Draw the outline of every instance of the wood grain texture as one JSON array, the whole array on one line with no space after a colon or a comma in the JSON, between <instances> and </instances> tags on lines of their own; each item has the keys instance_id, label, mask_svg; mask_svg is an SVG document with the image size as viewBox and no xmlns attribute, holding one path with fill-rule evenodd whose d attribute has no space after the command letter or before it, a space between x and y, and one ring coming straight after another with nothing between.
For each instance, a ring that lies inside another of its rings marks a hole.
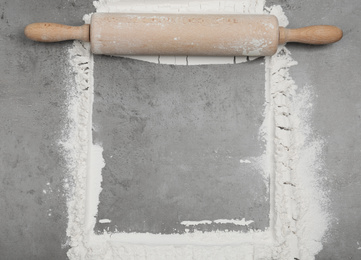
<instances>
[{"instance_id":1,"label":"wood grain texture","mask_svg":"<svg viewBox=\"0 0 361 260\"><path fill-rule=\"evenodd\" d=\"M324 25L318 25L316 26L311 26L295 29L287 29L280 26L280 33L279 44L290 42L296 42L301 43L318 45L327 44L333 43L338 41L342 38L343 34L342 30L336 26Z\"/></svg>"},{"instance_id":2,"label":"wood grain texture","mask_svg":"<svg viewBox=\"0 0 361 260\"><path fill-rule=\"evenodd\" d=\"M25 29L25 34L29 39L42 42L55 42L69 40L79 40L91 43L91 49L94 54L119 55L152 55L207 56L272 56L277 50L277 45L289 42L296 42L316 45L333 43L340 40L343 35L342 30L335 26L325 25L311 26L295 29L288 29L278 26L278 19L272 15L240 15L192 14L135 14L113 13L94 13L90 25L86 24L82 26L70 26L52 23L35 23L28 25Z\"/></svg>"},{"instance_id":3,"label":"wood grain texture","mask_svg":"<svg viewBox=\"0 0 361 260\"><path fill-rule=\"evenodd\" d=\"M273 55L277 50L279 34L278 29L278 19L272 15L230 15L214 14L210 15L198 14L132 14L110 13L97 13L92 15L91 26L91 44L92 52L96 54L119 55L180 55L203 56L264 56Z\"/></svg>"},{"instance_id":4,"label":"wood grain texture","mask_svg":"<svg viewBox=\"0 0 361 260\"><path fill-rule=\"evenodd\" d=\"M56 42L70 40L79 40L89 42L90 26L87 24L80 26L70 26L53 23L34 23L27 26L24 31L26 36L30 39L35 41L44 42Z\"/></svg>"}]
</instances>

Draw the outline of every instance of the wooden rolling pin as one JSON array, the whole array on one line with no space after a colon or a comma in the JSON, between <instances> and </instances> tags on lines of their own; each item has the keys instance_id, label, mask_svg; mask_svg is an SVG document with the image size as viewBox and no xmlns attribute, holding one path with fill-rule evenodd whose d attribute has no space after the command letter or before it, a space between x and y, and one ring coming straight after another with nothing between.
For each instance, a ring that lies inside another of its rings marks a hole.
<instances>
[{"instance_id":1,"label":"wooden rolling pin","mask_svg":"<svg viewBox=\"0 0 361 260\"><path fill-rule=\"evenodd\" d=\"M91 19L91 23L75 27L50 23L36 23L28 25L25 29L26 36L33 40L43 42L55 42L67 40L79 40L91 43L91 51L95 54L118 55L184 55L207 56L269 56L276 53L278 45L290 42L297 42L309 44L326 44L336 42L342 38L342 30L337 27L325 25L312 26L296 29L287 29L278 25L278 19L272 15L221 15L167 14L132 14L110 13L94 13Z\"/></svg>"}]
</instances>

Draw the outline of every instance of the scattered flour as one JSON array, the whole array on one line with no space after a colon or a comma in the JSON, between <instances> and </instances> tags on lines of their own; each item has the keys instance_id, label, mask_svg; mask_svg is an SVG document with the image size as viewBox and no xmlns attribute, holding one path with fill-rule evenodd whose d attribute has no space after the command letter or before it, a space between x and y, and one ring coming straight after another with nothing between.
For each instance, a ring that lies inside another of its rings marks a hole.
<instances>
[{"instance_id":1,"label":"scattered flour","mask_svg":"<svg viewBox=\"0 0 361 260\"><path fill-rule=\"evenodd\" d=\"M321 154L323 141L313 136L309 125L312 99L312 87L304 87L300 92L289 74L289 68L297 64L291 57L290 53L283 45L274 56L265 58L266 89L265 119L259 134L266 141L266 154L257 160L252 160L252 165L256 163L270 183L270 227L264 231L252 230L246 233L232 232L200 232L166 235L142 233L121 233L96 235L93 230L95 225L102 179L101 171L104 166L101 147L92 143L92 107L94 86L93 81L93 58L88 44L75 41L73 46L69 51L70 73L75 79L68 84L68 125L65 127L61 143L68 166L69 175L64 182L64 187L67 191L69 220L67 231L70 249L67 254L71 260L86 259L244 259L312 259L322 248L321 240L327 228L328 216L325 207L327 199L318 180L319 173L322 168ZM278 17L281 26L287 26L287 19L279 5L264 10L264 0L216 1L139 1L100 0L94 3L98 12L180 12L195 13L199 12L238 13L272 13ZM245 58L238 58L226 61L222 59L191 57L137 57L147 61L180 64L233 63L235 60L241 62ZM216 220L220 223L235 223L247 225L252 222L243 220ZM90 14L83 19L89 23ZM106 219L100 223L110 223Z\"/></svg>"},{"instance_id":2,"label":"scattered flour","mask_svg":"<svg viewBox=\"0 0 361 260\"><path fill-rule=\"evenodd\" d=\"M267 168L271 175L271 185L270 189L271 197L271 221L270 226L274 231L274 237L278 244L276 248L278 259L314 259L315 255L322 249L321 241L328 227L329 217L325 207L327 199L320 184L319 174L322 167L321 153L323 144L323 140L312 135L310 124L311 118L312 87L309 86L297 91L297 86L289 74L289 68L297 64L291 57L290 53L284 46L280 46L278 52L271 57L266 57L266 119L261 131L268 139L268 159ZM280 6L274 6L268 9L271 14L275 14L279 19L280 26L286 26L288 22Z\"/></svg>"},{"instance_id":3,"label":"scattered flour","mask_svg":"<svg viewBox=\"0 0 361 260\"><path fill-rule=\"evenodd\" d=\"M200 221L183 221L182 220L181 225L190 226L200 225L207 224L212 224L213 221L209 220L204 220Z\"/></svg>"},{"instance_id":4,"label":"scattered flour","mask_svg":"<svg viewBox=\"0 0 361 260\"><path fill-rule=\"evenodd\" d=\"M107 219L103 219L99 220L99 223L111 223L111 220Z\"/></svg>"},{"instance_id":5,"label":"scattered flour","mask_svg":"<svg viewBox=\"0 0 361 260\"><path fill-rule=\"evenodd\" d=\"M232 220L227 219L223 219L215 220L214 223L231 224L242 226L247 226L255 222L252 220L246 221L244 217L243 219L239 220L240 219L230 219Z\"/></svg>"},{"instance_id":6,"label":"scattered flour","mask_svg":"<svg viewBox=\"0 0 361 260\"><path fill-rule=\"evenodd\" d=\"M252 162L249 160L242 160L241 158L240 163L243 164L248 164Z\"/></svg>"},{"instance_id":7,"label":"scattered flour","mask_svg":"<svg viewBox=\"0 0 361 260\"><path fill-rule=\"evenodd\" d=\"M255 222L251 220L247 221L244 218L240 220L238 219L221 219L210 221L212 220L194 221L182 221L181 224L185 226L192 226L208 224L213 224L211 223L220 224L232 224L242 226L247 226L252 223L254 223Z\"/></svg>"}]
</instances>

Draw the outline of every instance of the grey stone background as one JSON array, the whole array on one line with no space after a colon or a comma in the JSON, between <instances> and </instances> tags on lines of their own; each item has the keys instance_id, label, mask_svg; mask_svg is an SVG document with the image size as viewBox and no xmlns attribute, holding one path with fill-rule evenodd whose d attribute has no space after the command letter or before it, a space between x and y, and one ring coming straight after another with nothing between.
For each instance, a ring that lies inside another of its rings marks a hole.
<instances>
[{"instance_id":1,"label":"grey stone background","mask_svg":"<svg viewBox=\"0 0 361 260\"><path fill-rule=\"evenodd\" d=\"M1 57L0 100L0 116L1 120L0 135L0 259L66 259L66 235L67 213L62 181L64 177L64 160L57 144L65 123L66 75L67 58L66 53L70 43L53 44L49 45L27 41L23 35L23 28L28 23L46 21L80 25L84 14L94 11L91 1L42 0L12 1L0 0L0 53ZM288 45L293 57L299 64L291 69L292 76L301 88L307 84L313 85L317 95L314 104L313 125L315 133L327 140L324 152L325 167L328 177L324 184L329 191L332 213L335 218L321 252L315 259L361 259L361 251L357 242L361 243L360 161L361 146L360 132L361 100L359 59L361 2L357 0L338 1L322 0L308 0L302 1L290 0L268 1L268 5L281 4L290 20L290 28L315 24L332 24L340 26L344 31L344 38L341 42L325 47L315 47L293 44ZM127 71L127 65L150 76L149 69L163 80L164 88L168 85L175 90L177 80L173 79L172 72L177 78L192 72L189 68L176 69L169 66L157 66L123 59L99 58L97 64L119 63L119 69ZM220 79L224 66L205 66L194 70L199 73L194 78L195 82L188 80L188 89L214 73L218 78L209 84L218 87L224 81L228 90L234 88L234 82L228 78ZM263 97L263 87L258 86L265 75L257 73L258 69L250 71L247 66L258 66L257 61L249 65L237 65L230 76L246 83L254 81L258 88L249 92L254 97L257 89ZM109 85L115 89L118 83L110 81L106 72L98 70L96 88L98 92L97 101ZM143 89L147 84L147 78L133 82ZM261 147L252 149L246 156L258 155ZM259 123L258 115L251 107L249 112L256 117L255 121ZM96 137L100 142L102 135L100 131ZM162 230L164 226L157 224L155 228ZM235 214L228 207L228 216ZM235 151L235 155L243 154L244 151ZM247 116L243 115L243 122L247 122ZM118 76L119 84L125 85ZM157 83L148 84L155 88ZM260 229L267 225L260 223ZM210 217L218 217L216 212ZM135 120L133 127L138 127ZM256 179L256 185L261 185Z\"/></svg>"},{"instance_id":2,"label":"grey stone background","mask_svg":"<svg viewBox=\"0 0 361 260\"><path fill-rule=\"evenodd\" d=\"M94 10L91 1L43 0L10 1L0 0L0 66L1 70L0 87L0 116L1 120L0 137L0 259L8 260L23 259L35 260L44 259L67 259L66 255L67 249L65 245L66 239L67 211L62 182L65 176L65 163L59 149L58 143L61 136L61 132L66 123L66 91L67 73L65 73L67 64L67 49L72 43L44 44L31 42L24 37L23 30L26 25L33 22L54 22L78 25L82 23L82 16Z\"/></svg>"},{"instance_id":3,"label":"grey stone background","mask_svg":"<svg viewBox=\"0 0 361 260\"><path fill-rule=\"evenodd\" d=\"M258 139L258 131L263 121L265 69L262 58L246 64L217 66L175 66L161 65L127 59L100 56L95 58L95 93L93 117L95 143L100 143L104 150L103 156L106 164L103 173L98 219L111 219L111 224L98 224L96 230L101 233L102 229L135 232L168 233L183 233L186 227L180 222L225 219L245 219L255 221L248 227L229 225L198 225L194 228L201 230L243 230L251 228L263 229L269 225L269 194L260 169L254 161L253 157L260 157L264 152L264 142ZM241 164L239 159L250 160L251 163Z\"/></svg>"},{"instance_id":4,"label":"grey stone background","mask_svg":"<svg viewBox=\"0 0 361 260\"><path fill-rule=\"evenodd\" d=\"M331 212L334 218L322 251L315 259L361 259L360 243L361 237L361 136L360 128L361 124L361 86L359 65L361 56L361 52L358 43L361 39L360 29L361 1L314 1L310 0L302 1L293 1L280 1L290 22L289 27L305 26L315 24L327 24L336 25L343 29L344 35L343 40L335 44L319 48L294 44L288 45L293 57L299 64L291 69L291 75L300 88L308 84L314 86L315 95L313 113L313 121L312 126L315 134L324 138L326 142L324 153L325 170L327 178L323 183L325 190L329 190L330 206Z\"/></svg>"}]
</instances>

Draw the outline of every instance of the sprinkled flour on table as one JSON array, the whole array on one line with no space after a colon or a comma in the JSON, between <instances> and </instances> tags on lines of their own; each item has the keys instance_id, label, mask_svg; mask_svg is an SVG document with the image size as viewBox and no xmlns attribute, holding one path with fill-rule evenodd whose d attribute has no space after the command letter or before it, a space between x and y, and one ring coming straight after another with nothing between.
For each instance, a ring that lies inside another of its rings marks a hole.
<instances>
[{"instance_id":1,"label":"sprinkled flour on table","mask_svg":"<svg viewBox=\"0 0 361 260\"><path fill-rule=\"evenodd\" d=\"M289 72L289 68L297 64L286 47L280 46L275 56L265 58L266 89L264 119L259 136L268 144L263 157L250 160L240 160L240 163L249 163L258 164L266 181L270 182L270 227L264 231L251 230L246 233L218 231L206 233L198 232L182 234L162 235L143 233L120 233L96 235L93 230L95 225L102 179L101 171L104 166L101 146L92 143L92 107L94 86L93 81L93 58L88 44L75 41L73 46L69 51L70 74L75 78L68 83L68 124L64 129L63 138L60 143L68 164L68 175L63 183L68 195L68 211L69 219L67 232L70 248L68 255L70 259L207 259L312 259L322 248L321 241L328 227L327 199L318 180L318 175L322 168L321 154L323 141L313 136L309 123L312 110L313 87L308 86L299 91ZM138 12L239 13L270 13L277 16L281 26L286 26L288 22L281 8L277 5L266 9L264 0L216 1L138 1L101 0L94 2L97 12ZM188 65L197 64L245 62L245 57L227 58L173 57L132 57L152 62ZM222 220L218 223L235 223L239 225L249 225L253 220ZM88 23L91 15L86 15L84 19ZM105 224L112 220L102 219ZM186 221L183 225L193 225Z\"/></svg>"}]
</instances>

